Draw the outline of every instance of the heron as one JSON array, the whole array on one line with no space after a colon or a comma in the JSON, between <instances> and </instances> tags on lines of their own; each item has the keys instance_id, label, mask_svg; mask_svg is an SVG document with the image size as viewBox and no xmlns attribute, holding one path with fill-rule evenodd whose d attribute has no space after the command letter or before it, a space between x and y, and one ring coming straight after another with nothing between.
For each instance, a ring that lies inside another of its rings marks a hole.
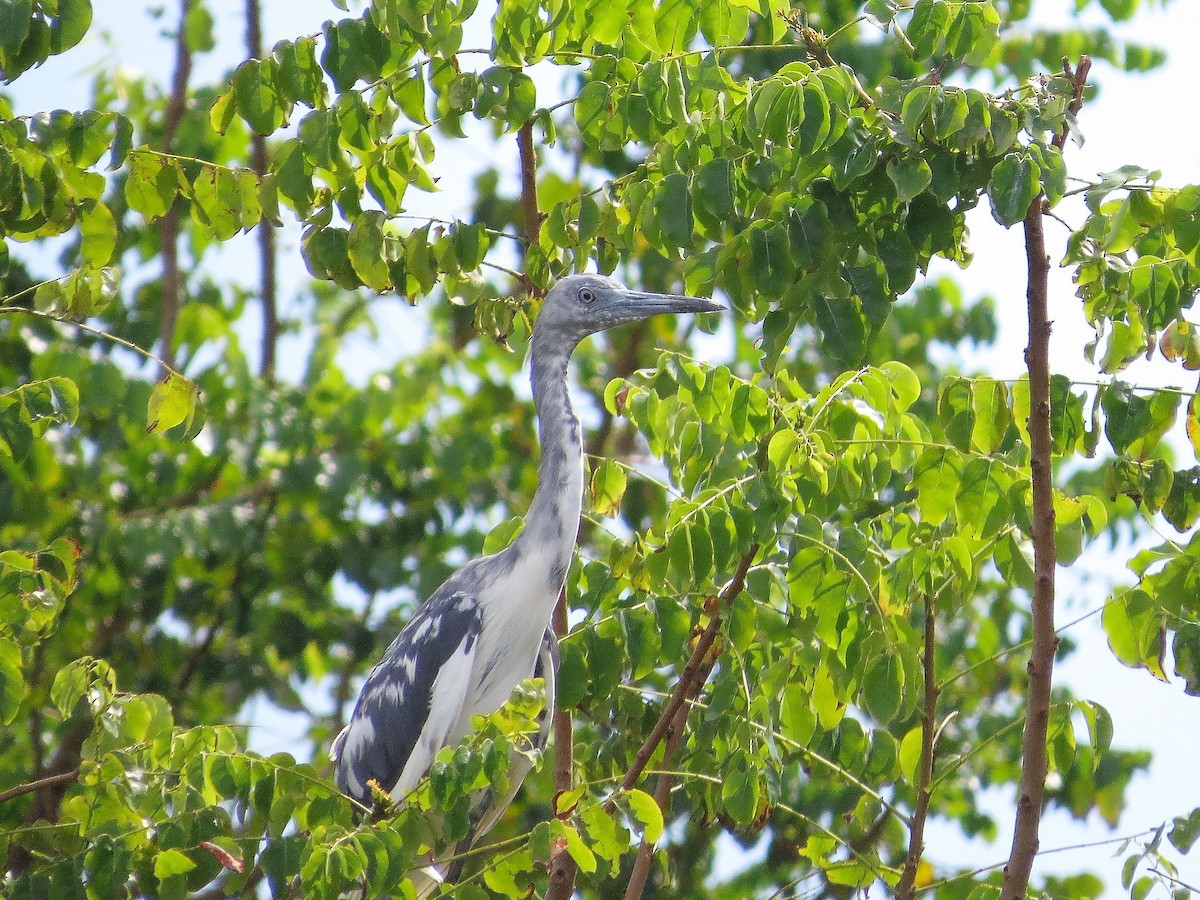
<instances>
[{"instance_id":1,"label":"heron","mask_svg":"<svg viewBox=\"0 0 1200 900\"><path fill-rule=\"evenodd\" d=\"M543 679L546 696L537 743L547 743L554 706L557 648L550 622L573 556L582 508L584 464L579 422L571 403L567 382L569 359L582 340L593 333L660 314L714 312L725 307L696 297L632 290L610 276L578 273L559 280L546 295L532 333L529 352L531 379L541 453L536 488L520 534L505 550L468 561L435 590L393 641L365 680L350 719L332 745L336 784L350 797L370 807L370 782L399 802L424 778L442 747L457 745L471 730L471 717L499 710L522 681L538 673ZM475 818L471 840L477 840L500 816L530 765L515 766L508 796L490 798L490 807ZM424 893L432 891L438 877L434 874Z\"/></svg>"}]
</instances>

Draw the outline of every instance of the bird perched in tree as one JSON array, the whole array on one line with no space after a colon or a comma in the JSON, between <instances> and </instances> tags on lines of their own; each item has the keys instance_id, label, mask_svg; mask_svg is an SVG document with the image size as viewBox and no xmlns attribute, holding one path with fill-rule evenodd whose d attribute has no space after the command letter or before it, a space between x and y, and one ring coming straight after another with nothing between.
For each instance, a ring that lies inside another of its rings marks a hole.
<instances>
[{"instance_id":1,"label":"bird perched in tree","mask_svg":"<svg viewBox=\"0 0 1200 900\"><path fill-rule=\"evenodd\" d=\"M494 712L508 700L515 687L536 672L544 678L547 696L539 739L544 745L553 708L556 650L549 624L571 561L581 514L584 472L580 427L567 390L568 360L582 339L596 332L663 313L715 312L724 308L709 300L631 290L610 277L582 273L559 280L546 296L530 340L531 379L541 450L537 487L520 535L503 551L467 562L437 589L395 639L367 678L349 722L332 744L337 785L350 797L371 806L370 781L399 801L414 788L429 769L441 747L456 745L469 731L471 716ZM509 797L492 799L493 808L476 816L475 838L495 822L525 772L517 771Z\"/></svg>"}]
</instances>

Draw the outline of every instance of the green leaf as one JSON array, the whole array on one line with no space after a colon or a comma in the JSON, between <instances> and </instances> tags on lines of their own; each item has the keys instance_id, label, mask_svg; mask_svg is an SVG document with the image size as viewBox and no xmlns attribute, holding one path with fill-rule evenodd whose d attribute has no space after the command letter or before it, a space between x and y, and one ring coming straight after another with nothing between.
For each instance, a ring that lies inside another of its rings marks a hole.
<instances>
[{"instance_id":1,"label":"green leaf","mask_svg":"<svg viewBox=\"0 0 1200 900\"><path fill-rule=\"evenodd\" d=\"M184 34L185 44L188 50L193 53L200 53L212 50L215 46L215 41L213 35L214 19L211 13L205 5L197 4L188 8L184 21Z\"/></svg>"},{"instance_id":2,"label":"green leaf","mask_svg":"<svg viewBox=\"0 0 1200 900\"><path fill-rule=\"evenodd\" d=\"M995 379L981 378L971 382L970 394L973 417L973 425L971 431L971 447L983 455L992 455L999 449L1012 421L1012 417L1009 406L1009 396L1007 387L1004 382Z\"/></svg>"},{"instance_id":3,"label":"green leaf","mask_svg":"<svg viewBox=\"0 0 1200 900\"><path fill-rule=\"evenodd\" d=\"M638 822L643 826L643 841L652 844L657 843L664 831L664 821L662 812L654 798L643 791L636 789L632 789L623 795Z\"/></svg>"},{"instance_id":4,"label":"green leaf","mask_svg":"<svg viewBox=\"0 0 1200 900\"><path fill-rule=\"evenodd\" d=\"M175 373L170 373L165 379L158 382L153 387L147 408L147 431L153 434L159 434L182 423L190 423L195 415L197 402L199 398L199 387L193 382Z\"/></svg>"},{"instance_id":5,"label":"green leaf","mask_svg":"<svg viewBox=\"0 0 1200 900\"><path fill-rule=\"evenodd\" d=\"M887 173L896 189L898 197L902 202L907 202L923 192L930 186L932 179L932 172L927 162L921 158L906 158L888 161L886 168Z\"/></svg>"},{"instance_id":6,"label":"green leaf","mask_svg":"<svg viewBox=\"0 0 1200 900\"><path fill-rule=\"evenodd\" d=\"M726 811L737 823L748 824L753 821L757 813L759 798L759 784L748 757L744 752L736 752L725 770L721 790L721 801Z\"/></svg>"},{"instance_id":7,"label":"green leaf","mask_svg":"<svg viewBox=\"0 0 1200 900\"><path fill-rule=\"evenodd\" d=\"M599 516L613 516L619 512L621 500L626 488L627 478L624 467L614 460L606 459L593 470L590 488L593 508Z\"/></svg>"},{"instance_id":8,"label":"green leaf","mask_svg":"<svg viewBox=\"0 0 1200 900\"><path fill-rule=\"evenodd\" d=\"M1116 453L1144 460L1154 451L1163 436L1174 423L1180 399L1178 394L1172 392L1154 391L1145 396L1135 393L1133 386L1121 381L1114 381L1104 390L1101 403L1105 415L1104 432Z\"/></svg>"},{"instance_id":9,"label":"green leaf","mask_svg":"<svg viewBox=\"0 0 1200 900\"><path fill-rule=\"evenodd\" d=\"M171 876L184 874L192 870L196 864L187 856L178 850L168 849L160 852L155 856L154 873L157 879L162 880Z\"/></svg>"},{"instance_id":10,"label":"green leaf","mask_svg":"<svg viewBox=\"0 0 1200 900\"><path fill-rule=\"evenodd\" d=\"M898 659L890 653L884 653L876 658L869 666L863 678L861 697L863 709L882 725L887 725L895 719L901 708L904 694L904 671Z\"/></svg>"},{"instance_id":11,"label":"green leaf","mask_svg":"<svg viewBox=\"0 0 1200 900\"><path fill-rule=\"evenodd\" d=\"M89 657L83 657L69 663L57 673L51 687L50 694L51 701L62 716L66 717L70 715L79 701L96 686L99 692L97 699L100 705L106 704L115 688L115 679L111 670L105 662Z\"/></svg>"},{"instance_id":12,"label":"green leaf","mask_svg":"<svg viewBox=\"0 0 1200 900\"><path fill-rule=\"evenodd\" d=\"M22 654L19 646L8 637L0 637L0 725L8 726L12 723L28 690L23 674Z\"/></svg>"},{"instance_id":13,"label":"green leaf","mask_svg":"<svg viewBox=\"0 0 1200 900\"><path fill-rule=\"evenodd\" d=\"M10 2L0 3L0 49L14 55L19 51L29 33L33 16L33 0L10 0ZM6 78L11 77L6 72Z\"/></svg>"},{"instance_id":14,"label":"green leaf","mask_svg":"<svg viewBox=\"0 0 1200 900\"><path fill-rule=\"evenodd\" d=\"M693 218L692 213L691 200L687 187L687 176L682 173L672 173L663 179L655 193L655 216L664 237L675 247L686 249L691 247Z\"/></svg>"},{"instance_id":15,"label":"green leaf","mask_svg":"<svg viewBox=\"0 0 1200 900\"><path fill-rule=\"evenodd\" d=\"M272 58L260 61L252 59L243 63L235 73L233 87L238 112L254 131L263 135L272 134L284 124L286 117L286 101L281 95L276 80L279 65Z\"/></svg>"},{"instance_id":16,"label":"green leaf","mask_svg":"<svg viewBox=\"0 0 1200 900\"><path fill-rule=\"evenodd\" d=\"M1173 820L1173 824L1168 836L1170 843L1181 853L1187 854L1195 844L1200 835L1200 806L1185 816L1176 816Z\"/></svg>"},{"instance_id":17,"label":"green leaf","mask_svg":"<svg viewBox=\"0 0 1200 900\"><path fill-rule=\"evenodd\" d=\"M959 485L959 479L963 464L962 456L954 449L934 447L923 451L915 463L913 480L918 492L917 505L923 520L932 525L940 524L954 507Z\"/></svg>"},{"instance_id":18,"label":"green leaf","mask_svg":"<svg viewBox=\"0 0 1200 900\"><path fill-rule=\"evenodd\" d=\"M56 17L51 27L51 53L60 54L77 45L89 30L93 15L91 0L58 0ZM2 23L0 23L0 30L4 29Z\"/></svg>"},{"instance_id":19,"label":"green leaf","mask_svg":"<svg viewBox=\"0 0 1200 900\"><path fill-rule=\"evenodd\" d=\"M923 731L922 726L918 725L908 731L900 742L899 760L901 771L905 779L915 788L918 783L918 771L922 749Z\"/></svg>"},{"instance_id":20,"label":"green leaf","mask_svg":"<svg viewBox=\"0 0 1200 900\"><path fill-rule=\"evenodd\" d=\"M1009 227L1024 220L1031 204L1040 192L1040 173L1038 168L1027 154L1018 151L1007 154L994 169L987 189L993 215L1000 224Z\"/></svg>"},{"instance_id":21,"label":"green leaf","mask_svg":"<svg viewBox=\"0 0 1200 900\"><path fill-rule=\"evenodd\" d=\"M1173 643L1174 673L1185 680L1185 693L1194 696L1200 696L1200 626L1192 622L1180 623L1176 631Z\"/></svg>"},{"instance_id":22,"label":"green leaf","mask_svg":"<svg viewBox=\"0 0 1200 900\"><path fill-rule=\"evenodd\" d=\"M86 262L94 266L104 266L110 262L117 242L117 224L109 208L101 202L95 202L83 207L80 213L81 255Z\"/></svg>"},{"instance_id":23,"label":"green leaf","mask_svg":"<svg viewBox=\"0 0 1200 900\"><path fill-rule=\"evenodd\" d=\"M595 855L585 844L577 831L561 819L555 819L550 822L552 836L563 840L568 853L579 867L584 874L593 874L597 868L597 861Z\"/></svg>"},{"instance_id":24,"label":"green leaf","mask_svg":"<svg viewBox=\"0 0 1200 900\"><path fill-rule=\"evenodd\" d=\"M1106 708L1093 701L1077 701L1076 705L1083 715L1087 725L1089 734L1089 740L1092 747L1092 767L1093 773L1097 771L1104 755L1109 751L1114 733L1112 719Z\"/></svg>"},{"instance_id":25,"label":"green leaf","mask_svg":"<svg viewBox=\"0 0 1200 900\"><path fill-rule=\"evenodd\" d=\"M358 276L366 286L376 291L384 291L392 286L384 251L383 213L375 211L366 211L356 218L351 225L347 239L347 252L350 262Z\"/></svg>"},{"instance_id":26,"label":"green leaf","mask_svg":"<svg viewBox=\"0 0 1200 900\"><path fill-rule=\"evenodd\" d=\"M918 57L928 57L934 54L949 29L951 13L950 5L942 0L918 0L913 9L913 14L908 26L908 37Z\"/></svg>"}]
</instances>

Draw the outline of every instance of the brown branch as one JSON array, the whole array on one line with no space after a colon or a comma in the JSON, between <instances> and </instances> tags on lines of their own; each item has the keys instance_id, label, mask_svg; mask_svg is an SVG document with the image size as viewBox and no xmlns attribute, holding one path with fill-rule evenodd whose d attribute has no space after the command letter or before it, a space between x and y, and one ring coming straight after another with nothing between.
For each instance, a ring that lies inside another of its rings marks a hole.
<instances>
[{"instance_id":1,"label":"brown branch","mask_svg":"<svg viewBox=\"0 0 1200 900\"><path fill-rule=\"evenodd\" d=\"M1033 501L1032 536L1034 555L1034 585L1032 601L1032 646L1028 668L1028 706L1022 741L1022 766L1012 848L1004 872L1001 900L1020 900L1025 897L1034 860L1039 848L1039 829L1046 777L1048 773L1047 740L1054 657L1058 644L1054 624L1054 605L1056 552L1051 453L1049 343L1051 324L1048 315L1048 264L1043 227L1044 197L1039 194L1029 207L1024 222L1028 278L1027 298L1029 338L1025 356L1029 375L1030 409L1028 424ZM1090 64L1085 56L1072 78L1076 88L1070 110L1078 111ZM1065 131L1057 135L1054 142L1065 141Z\"/></svg>"},{"instance_id":2,"label":"brown branch","mask_svg":"<svg viewBox=\"0 0 1200 900\"><path fill-rule=\"evenodd\" d=\"M43 777L36 780L0 792L0 804L25 794L66 784L77 779L80 773L80 767L68 771Z\"/></svg>"},{"instance_id":3,"label":"brown branch","mask_svg":"<svg viewBox=\"0 0 1200 900\"><path fill-rule=\"evenodd\" d=\"M276 249L274 228L264 215L258 225L260 268L260 296L262 303L263 328L261 348L260 375L269 383L274 381L279 330L276 276ZM261 59L263 46L260 0L246 0L247 42L248 56ZM268 158L266 136L253 132L251 137L252 167L261 182L268 170Z\"/></svg>"},{"instance_id":4,"label":"brown branch","mask_svg":"<svg viewBox=\"0 0 1200 900\"><path fill-rule=\"evenodd\" d=\"M908 852L901 878L896 890L896 896L902 900L911 900L915 895L915 882L920 861L924 851L924 830L932 793L931 789L936 718L936 706L939 693L936 676L936 593L926 596L925 607L923 659L924 699L921 752L918 767L918 797L910 825L910 839Z\"/></svg>"},{"instance_id":5,"label":"brown branch","mask_svg":"<svg viewBox=\"0 0 1200 900\"><path fill-rule=\"evenodd\" d=\"M1064 58L1063 63L1064 73L1073 83L1073 97L1068 107L1068 111L1072 117L1082 108L1083 92L1086 87L1087 79L1092 63L1091 58L1085 55L1081 57L1078 68L1072 71L1069 61ZM1069 135L1070 123L1068 122L1054 138L1052 142L1055 147L1062 150Z\"/></svg>"},{"instance_id":6,"label":"brown branch","mask_svg":"<svg viewBox=\"0 0 1200 900\"><path fill-rule=\"evenodd\" d=\"M37 786L34 799L22 819L22 824L28 826L42 820L53 823L58 821L60 804L68 785L78 776L82 745L92 729L77 723L68 726L46 766L47 776L30 783ZM33 862L32 851L14 839L9 845L6 863L7 871L18 874L26 870ZM11 796L29 792L21 790ZM101 647L106 639L101 635Z\"/></svg>"},{"instance_id":7,"label":"brown branch","mask_svg":"<svg viewBox=\"0 0 1200 900\"><path fill-rule=\"evenodd\" d=\"M177 196L169 209L160 221L160 239L163 255L163 271L161 283L162 315L160 323L160 353L163 364L161 377L166 378L175 361L172 344L181 302L182 280L179 258L179 240L181 231L180 202ZM181 0L179 25L176 37L176 58L171 93L165 112L161 145L163 153L172 153L174 146L176 133L186 110L187 88L191 72L192 56L186 42L186 19L194 0Z\"/></svg>"},{"instance_id":8,"label":"brown branch","mask_svg":"<svg viewBox=\"0 0 1200 900\"><path fill-rule=\"evenodd\" d=\"M839 65L829 52L828 47L828 38L822 33L789 17L789 23L804 45L807 52L814 59L824 68L835 68ZM855 74L847 70L853 83L857 100L859 106L865 109L875 109L875 102L869 93L865 90Z\"/></svg>"},{"instance_id":9,"label":"brown branch","mask_svg":"<svg viewBox=\"0 0 1200 900\"><path fill-rule=\"evenodd\" d=\"M644 891L653 859L656 844L647 841L643 836L623 900L640 900ZM688 705L681 705L669 729L661 766L665 769L668 767L682 741L689 709ZM670 819L670 794L674 779L665 771L657 777L654 799L663 814L664 822Z\"/></svg>"},{"instance_id":10,"label":"brown branch","mask_svg":"<svg viewBox=\"0 0 1200 900\"><path fill-rule=\"evenodd\" d=\"M553 779L555 800L573 787L573 724L571 712L560 707L556 707L553 720L553 729L555 750L553 766ZM549 869L550 880L545 900L567 900L573 895L577 866L573 859L565 849L561 849L552 854ZM553 613L553 627L559 639L566 635L569 628L565 586ZM556 813L558 818L566 819L573 810L565 809Z\"/></svg>"},{"instance_id":11,"label":"brown branch","mask_svg":"<svg viewBox=\"0 0 1200 900\"><path fill-rule=\"evenodd\" d=\"M633 763L621 782L620 791L626 791L634 787L669 729L676 715L686 702L694 698L715 665L716 656L709 656L721 623L720 608L734 599L744 588L747 574L759 549L759 544L752 544L746 554L741 558L731 579L718 595L719 601L708 624L700 636L674 690L655 725L635 755Z\"/></svg>"},{"instance_id":12,"label":"brown branch","mask_svg":"<svg viewBox=\"0 0 1200 900\"><path fill-rule=\"evenodd\" d=\"M542 217L539 209L537 195L537 163L533 140L533 126L531 120L524 123L517 132L517 141L519 154L521 182L520 203L523 219L523 230L526 241L526 252L538 243ZM539 290L526 273L524 277L526 290L541 295Z\"/></svg>"},{"instance_id":13,"label":"brown branch","mask_svg":"<svg viewBox=\"0 0 1200 900\"><path fill-rule=\"evenodd\" d=\"M193 648L181 669L174 688L174 696L182 698L203 659L211 652L218 630L223 626L229 601L227 599L217 612L213 622L208 629L203 640Z\"/></svg>"}]
</instances>

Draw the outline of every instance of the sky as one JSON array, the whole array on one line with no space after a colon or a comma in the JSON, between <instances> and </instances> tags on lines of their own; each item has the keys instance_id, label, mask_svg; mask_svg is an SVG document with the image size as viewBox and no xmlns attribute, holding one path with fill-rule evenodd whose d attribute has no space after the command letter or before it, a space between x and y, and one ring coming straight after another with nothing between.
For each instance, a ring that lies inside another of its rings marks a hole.
<instances>
[{"instance_id":1,"label":"sky","mask_svg":"<svg viewBox=\"0 0 1200 900\"><path fill-rule=\"evenodd\" d=\"M1113 832L1095 817L1081 824L1054 812L1043 821L1043 849L1093 843L1146 831L1200 804L1200 698L1186 697L1178 680L1168 685L1120 666L1107 648L1097 615L1070 629L1079 650L1055 670L1056 681L1107 707L1114 719L1118 747L1150 747L1156 756L1149 772L1133 781L1121 830ZM1169 63L1151 74L1128 76L1098 64L1091 77L1101 90L1079 115L1084 145L1066 147L1068 170L1084 178L1131 163L1162 171L1164 185L1200 184L1200 136L1187 109L1200 82L1200 56L1193 47L1200 34L1200 1L1176 0L1164 9L1157 3L1113 30L1118 36L1166 49ZM171 46L161 32L174 27L175 4L166 4L166 21L155 21L138 5L119 0L97 0L95 26L81 47L24 75L9 89L21 115L52 108L85 108L88 104L87 83L94 66L119 65L142 69L166 83L172 63ZM933 266L929 278L951 273L969 296L992 295L997 301L1001 333L996 345L965 358L965 364L1001 378L1015 378L1024 371L1024 249L1020 227L1005 231L992 220L984 205L969 218L975 262L965 273L948 264ZM1096 382L1099 373L1085 362L1080 349L1090 339L1067 271L1056 266L1065 246L1066 228L1047 222L1048 247L1053 264L1051 278L1052 358L1055 370L1083 382ZM1100 607L1113 580L1129 582L1132 578L1111 561L1118 556L1103 546L1089 553L1070 571L1060 571L1056 622L1070 621ZM1011 795L996 793L987 798L1003 834L993 846L965 842L952 826L934 823L927 837L928 858L937 866L1002 862L1011 840ZM318 31L323 20L343 15L327 0L265 0L264 31L267 48L277 40ZM195 83L217 80L243 53L242 0L208 0L217 21L238 24L220 28L218 52L198 58ZM1094 870L1113 886L1105 897L1124 896L1118 885L1125 854L1114 844L1043 855L1034 873ZM434 173L445 173L444 193L423 198L409 192L432 215L465 194L465 173L478 165L457 147L440 153ZM254 743L263 750L295 749L299 724L265 709L252 709ZM1195 388L1187 372L1158 360L1136 362L1120 377L1138 384ZM225 271L245 271L248 284L256 276L249 239L226 247L214 264ZM296 255L297 231L284 232L281 245L293 268L284 267L282 295L294 294L305 273ZM1075 0L1036 0L1037 25L1063 23ZM355 347L363 372L387 364L396 347ZM1180 879L1200 886L1200 851L1181 861ZM1072 225L1082 222L1082 205L1066 203L1057 211ZM284 349L280 370L298 372L301 353ZM1083 21L1101 25L1107 21L1097 9L1087 8ZM742 864L730 845L723 860L730 871ZM396 339L405 328L385 325L383 333ZM1191 452L1177 434L1181 454Z\"/></svg>"}]
</instances>

